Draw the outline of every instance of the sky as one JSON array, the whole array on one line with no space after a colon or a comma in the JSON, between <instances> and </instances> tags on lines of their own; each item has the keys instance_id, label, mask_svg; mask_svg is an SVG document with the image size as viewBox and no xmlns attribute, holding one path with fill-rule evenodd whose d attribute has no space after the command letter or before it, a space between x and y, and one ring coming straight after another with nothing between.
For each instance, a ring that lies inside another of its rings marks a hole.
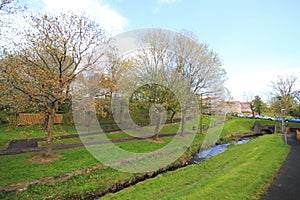
<instances>
[{"instance_id":1,"label":"sky","mask_svg":"<svg viewBox=\"0 0 300 200\"><path fill-rule=\"evenodd\" d=\"M271 89L271 81L275 81L278 76L287 76L293 74L299 77L296 86L300 91L300 1L296 0L18 0L22 3L26 3L29 10L51 12L65 10L85 11L94 20L100 22L111 35L142 28L159 28L177 31L186 30L194 32L198 37L200 42L208 44L209 48L217 52L223 63L222 67L226 70L228 79L226 85L235 100L244 101L247 95L258 95L266 100Z\"/></svg>"}]
</instances>

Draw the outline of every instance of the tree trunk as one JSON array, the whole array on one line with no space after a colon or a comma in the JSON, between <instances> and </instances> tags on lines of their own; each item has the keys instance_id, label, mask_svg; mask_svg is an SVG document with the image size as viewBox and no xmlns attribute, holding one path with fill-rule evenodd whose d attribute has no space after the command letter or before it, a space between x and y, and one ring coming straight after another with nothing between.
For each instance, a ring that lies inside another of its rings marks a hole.
<instances>
[{"instance_id":1,"label":"tree trunk","mask_svg":"<svg viewBox=\"0 0 300 200\"><path fill-rule=\"evenodd\" d=\"M20 125L19 124L19 112L16 112L16 126Z\"/></svg>"},{"instance_id":2,"label":"tree trunk","mask_svg":"<svg viewBox=\"0 0 300 200\"><path fill-rule=\"evenodd\" d=\"M181 134L179 135L183 136L184 132L185 124L185 115L186 115L185 111L182 112L182 116L181 129Z\"/></svg>"},{"instance_id":3,"label":"tree trunk","mask_svg":"<svg viewBox=\"0 0 300 200\"><path fill-rule=\"evenodd\" d=\"M53 128L55 113L55 108L51 108L48 114L49 118L48 116L47 131L46 146L45 153L45 157L47 157L51 156L52 152L53 135Z\"/></svg>"},{"instance_id":4,"label":"tree trunk","mask_svg":"<svg viewBox=\"0 0 300 200\"><path fill-rule=\"evenodd\" d=\"M123 104L121 101L120 107L119 120L119 124L122 124L123 120L123 114L124 116L123 111Z\"/></svg>"},{"instance_id":5,"label":"tree trunk","mask_svg":"<svg viewBox=\"0 0 300 200\"><path fill-rule=\"evenodd\" d=\"M49 119L49 114L47 113L45 113L45 115L43 123L43 130L47 130L48 126L48 125L49 121L48 123Z\"/></svg>"},{"instance_id":6,"label":"tree trunk","mask_svg":"<svg viewBox=\"0 0 300 200\"><path fill-rule=\"evenodd\" d=\"M199 124L200 134L203 134L203 120L202 107L200 111L200 115Z\"/></svg>"},{"instance_id":7,"label":"tree trunk","mask_svg":"<svg viewBox=\"0 0 300 200\"><path fill-rule=\"evenodd\" d=\"M158 140L159 134L160 125L162 120L162 114L160 113L159 112L158 119L154 132L153 138L154 140Z\"/></svg>"},{"instance_id":8,"label":"tree trunk","mask_svg":"<svg viewBox=\"0 0 300 200\"><path fill-rule=\"evenodd\" d=\"M173 120L175 116L176 112L172 111L171 119L170 119L172 124L173 124Z\"/></svg>"}]
</instances>

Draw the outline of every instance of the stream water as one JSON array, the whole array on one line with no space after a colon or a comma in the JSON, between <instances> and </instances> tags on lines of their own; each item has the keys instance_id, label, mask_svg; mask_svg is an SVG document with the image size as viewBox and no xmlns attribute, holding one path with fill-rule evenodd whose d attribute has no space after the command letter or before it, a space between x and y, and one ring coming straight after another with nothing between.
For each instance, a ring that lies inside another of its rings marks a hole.
<instances>
[{"instance_id":1,"label":"stream water","mask_svg":"<svg viewBox=\"0 0 300 200\"><path fill-rule=\"evenodd\" d=\"M229 145L232 145L232 143L230 144L220 144L213 147L209 149L205 150L203 150L198 153L191 159L190 164L193 164L201 162L206 159L215 156L224 152L228 149ZM240 145L246 143L252 139L254 138L244 138L244 139L234 142L233 145Z\"/></svg>"}]
</instances>

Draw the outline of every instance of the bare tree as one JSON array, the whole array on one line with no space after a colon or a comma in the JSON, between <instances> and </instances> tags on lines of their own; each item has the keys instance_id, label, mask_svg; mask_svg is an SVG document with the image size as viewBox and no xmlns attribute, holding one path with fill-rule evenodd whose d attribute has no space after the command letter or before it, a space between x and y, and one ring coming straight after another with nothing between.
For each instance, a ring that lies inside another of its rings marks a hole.
<instances>
[{"instance_id":1,"label":"bare tree","mask_svg":"<svg viewBox=\"0 0 300 200\"><path fill-rule=\"evenodd\" d=\"M5 9L8 5L8 4L12 3L13 0L1 0L0 5L0 10L1 10Z\"/></svg>"},{"instance_id":2,"label":"bare tree","mask_svg":"<svg viewBox=\"0 0 300 200\"><path fill-rule=\"evenodd\" d=\"M252 114L252 118L255 118L255 101L254 103L255 95L250 91L246 92L243 93L243 97L247 104L248 104Z\"/></svg>"},{"instance_id":3,"label":"bare tree","mask_svg":"<svg viewBox=\"0 0 300 200\"><path fill-rule=\"evenodd\" d=\"M173 39L173 50L176 56L176 69L185 79L188 83L191 91L195 94L200 94L201 97L205 96L214 98L219 100L214 102L213 108L219 107L219 105L220 101L225 94L225 89L224 85L226 74L225 70L221 68L221 62L218 55L212 50L210 50L207 44L204 44L198 41L196 35L191 32L183 31ZM202 124L200 118L200 130L202 130ZM183 114L183 124L185 119Z\"/></svg>"},{"instance_id":4,"label":"bare tree","mask_svg":"<svg viewBox=\"0 0 300 200\"><path fill-rule=\"evenodd\" d=\"M186 113L189 106L190 99L183 99L188 96L187 93L202 94L213 96L218 96L220 97L224 90L223 84L225 80L225 70L220 68L221 64L220 60L217 54L208 48L207 44L202 44L197 40L195 35L189 32L182 32L179 34L174 34L158 30L152 30L141 36L142 43L146 43L150 46L145 49L141 48L141 53L139 55L139 60L143 62L137 66L146 66L149 68L141 68L143 74L147 74L155 76L158 71L163 79L172 80L167 84L173 84L175 85L182 80L177 80L173 77L171 78L166 74L172 74L171 71L174 70L187 84L189 88L183 88L176 91L180 93L181 100L182 126L181 134L184 132L186 117ZM170 100L170 104L169 106L175 113L178 109L179 104L172 105ZM170 96L171 100L174 97ZM166 99L165 102L169 102Z\"/></svg>"},{"instance_id":5,"label":"bare tree","mask_svg":"<svg viewBox=\"0 0 300 200\"><path fill-rule=\"evenodd\" d=\"M282 104L285 111L288 114L294 115L294 114L299 106L296 101L299 97L299 90L296 86L297 81L298 77L294 74L283 76L279 76L278 75L277 80L271 82L271 86L272 90L271 92L273 97L280 96L282 97ZM276 103L272 106L275 110L279 110L278 105L276 107Z\"/></svg>"},{"instance_id":6,"label":"bare tree","mask_svg":"<svg viewBox=\"0 0 300 200\"><path fill-rule=\"evenodd\" d=\"M288 76L278 76L276 81L272 81L271 84L272 89L274 94L277 95L279 95L283 97L292 96L293 93L295 89L295 84L297 80L297 76L293 74L292 74Z\"/></svg>"},{"instance_id":7,"label":"bare tree","mask_svg":"<svg viewBox=\"0 0 300 200\"><path fill-rule=\"evenodd\" d=\"M45 156L50 156L52 151L53 129L53 125L55 113L59 104L61 104L68 98L71 82L82 72L89 69L95 65L103 55L103 49L106 43L106 39L103 31L99 26L82 15L81 16L70 13L66 14L33 16L30 17L30 29L24 32L24 39L17 45L15 49L7 49L5 52L5 57L1 65L1 72L2 78L6 79L14 89L26 96L29 101L23 104L33 103L33 105L42 107L47 117L47 143L45 152Z\"/></svg>"},{"instance_id":8,"label":"bare tree","mask_svg":"<svg viewBox=\"0 0 300 200\"><path fill-rule=\"evenodd\" d=\"M183 75L188 82L194 93L198 93L210 95L213 92L217 93L216 89L221 86L223 86L223 82L225 81L225 72L221 67L221 62L218 55L214 51L209 49L207 44L200 43L195 35L191 32L183 31L182 33L174 38L173 45L174 52L177 57L176 59L177 69L179 73Z\"/></svg>"},{"instance_id":9,"label":"bare tree","mask_svg":"<svg viewBox=\"0 0 300 200\"><path fill-rule=\"evenodd\" d=\"M295 90L293 93L293 95L297 100L300 104L300 90Z\"/></svg>"},{"instance_id":10,"label":"bare tree","mask_svg":"<svg viewBox=\"0 0 300 200\"><path fill-rule=\"evenodd\" d=\"M167 90L166 86L169 84L165 82L167 75L166 73L170 70L170 66L172 62L173 56L170 50L171 46L171 42L168 37L169 37L164 31L160 30L150 30L140 36L140 43L146 43L150 46L146 48L142 47L141 48L135 60L136 65L135 69L137 69L135 75L136 76L135 80L141 80L140 85L143 90L140 91L145 94L146 94L147 98L143 97L148 101L141 101L147 104L152 104L152 109L156 115L155 120L156 120L155 125L156 126L154 130L153 137L156 140L158 140L160 128L162 123L163 118L166 109L170 108L169 104L171 96L166 94L171 94Z\"/></svg>"}]
</instances>

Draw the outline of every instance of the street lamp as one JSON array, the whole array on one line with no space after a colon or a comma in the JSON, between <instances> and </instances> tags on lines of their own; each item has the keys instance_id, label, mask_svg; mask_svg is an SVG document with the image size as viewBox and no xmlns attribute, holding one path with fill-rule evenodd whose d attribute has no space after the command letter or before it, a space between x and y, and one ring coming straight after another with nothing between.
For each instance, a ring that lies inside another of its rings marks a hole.
<instances>
[{"instance_id":1,"label":"street lamp","mask_svg":"<svg viewBox=\"0 0 300 200\"><path fill-rule=\"evenodd\" d=\"M281 113L282 117L281 115L282 130L282 132L284 135L285 144L287 144L287 138L285 128L284 122L285 124L284 115L284 111L282 103L282 96L277 96L276 98L280 101L280 105Z\"/></svg>"}]
</instances>

